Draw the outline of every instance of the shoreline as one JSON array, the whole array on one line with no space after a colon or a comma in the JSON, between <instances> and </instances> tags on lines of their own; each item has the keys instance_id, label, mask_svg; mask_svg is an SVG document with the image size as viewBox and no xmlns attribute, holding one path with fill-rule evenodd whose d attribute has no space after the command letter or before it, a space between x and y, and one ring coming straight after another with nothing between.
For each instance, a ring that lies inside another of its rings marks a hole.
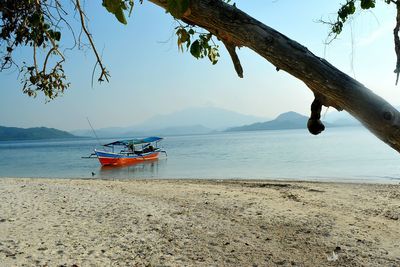
<instances>
[{"instance_id":1,"label":"shoreline","mask_svg":"<svg viewBox=\"0 0 400 267\"><path fill-rule=\"evenodd\" d=\"M133 265L166 266L249 266L400 266L400 184L343 183L336 182L272 180L168 179L106 179L90 178L86 179L42 178L0 178L0 262L6 266L39 265L57 266L62 265L129 266Z\"/></svg>"},{"instance_id":2,"label":"shoreline","mask_svg":"<svg viewBox=\"0 0 400 267\"><path fill-rule=\"evenodd\" d=\"M189 181L200 182L204 181L209 182L217 181L220 182L276 182L299 183L311 183L334 184L353 184L380 185L400 185L400 178L385 179L379 180L368 179L346 178L333 178L311 179L281 178L211 178L195 178L185 177L181 178L163 177L141 177L137 178L127 177L100 177L96 176L92 177L16 177L0 176L0 180L4 179L27 180L66 180L103 181Z\"/></svg>"}]
</instances>

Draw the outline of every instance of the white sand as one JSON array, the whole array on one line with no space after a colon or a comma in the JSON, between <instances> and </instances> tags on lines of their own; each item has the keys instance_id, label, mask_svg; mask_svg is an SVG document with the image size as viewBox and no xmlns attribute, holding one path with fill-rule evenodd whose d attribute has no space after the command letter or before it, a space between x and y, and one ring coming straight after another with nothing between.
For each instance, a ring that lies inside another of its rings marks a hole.
<instances>
[{"instance_id":1,"label":"white sand","mask_svg":"<svg viewBox=\"0 0 400 267\"><path fill-rule=\"evenodd\" d=\"M400 185L380 185L266 181L223 181L164 180L118 181L38 179L17 179L1 178L0 183L0 266L127 266L400 266Z\"/></svg>"}]
</instances>

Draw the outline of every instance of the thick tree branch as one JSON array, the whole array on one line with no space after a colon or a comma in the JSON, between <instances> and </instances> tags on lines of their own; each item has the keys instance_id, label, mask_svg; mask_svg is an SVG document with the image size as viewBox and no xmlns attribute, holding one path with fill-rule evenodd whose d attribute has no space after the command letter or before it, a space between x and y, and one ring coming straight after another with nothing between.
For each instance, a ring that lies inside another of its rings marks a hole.
<instances>
[{"instance_id":1,"label":"thick tree branch","mask_svg":"<svg viewBox=\"0 0 400 267\"><path fill-rule=\"evenodd\" d=\"M383 141L400 152L400 113L387 102L360 83L339 70L323 59L314 55L305 47L258 21L235 7L218 0L191 0L188 12L185 12L183 19L193 24L207 29L219 36L224 36L223 40L229 39L235 45L248 47L263 57L279 69L283 70L303 81L316 95L320 96L321 103L326 106L332 106L339 110L346 110ZM166 9L167 7L167 0L148 0Z\"/></svg>"}]
</instances>

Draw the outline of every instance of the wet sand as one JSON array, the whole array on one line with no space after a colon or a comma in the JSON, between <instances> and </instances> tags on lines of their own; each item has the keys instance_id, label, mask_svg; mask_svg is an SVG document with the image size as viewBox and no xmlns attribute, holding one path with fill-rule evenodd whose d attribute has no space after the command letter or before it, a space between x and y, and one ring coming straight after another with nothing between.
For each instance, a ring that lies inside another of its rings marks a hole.
<instances>
[{"instance_id":1,"label":"wet sand","mask_svg":"<svg viewBox=\"0 0 400 267\"><path fill-rule=\"evenodd\" d=\"M392 185L269 181L163 180L114 180L20 179L0 178L0 266L7 266L400 266L400 185Z\"/></svg>"}]
</instances>

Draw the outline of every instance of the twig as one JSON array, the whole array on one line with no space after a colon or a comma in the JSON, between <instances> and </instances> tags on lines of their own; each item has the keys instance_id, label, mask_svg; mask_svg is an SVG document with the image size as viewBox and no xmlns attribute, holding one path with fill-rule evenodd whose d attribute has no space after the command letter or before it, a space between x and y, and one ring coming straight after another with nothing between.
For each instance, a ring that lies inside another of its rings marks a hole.
<instances>
[{"instance_id":1,"label":"twig","mask_svg":"<svg viewBox=\"0 0 400 267\"><path fill-rule=\"evenodd\" d=\"M91 35L87 29L85 24L84 13L80 5L80 0L76 0L76 7L78 11L80 16L81 24L82 28L86 35L94 52L98 63L101 69L101 74L98 80L101 81L103 81L103 76L109 83L108 75L109 77L109 75L105 67L103 66L102 61L98 53L92 38Z\"/></svg>"},{"instance_id":2,"label":"twig","mask_svg":"<svg viewBox=\"0 0 400 267\"><path fill-rule=\"evenodd\" d=\"M38 75L38 69L37 65L36 52L36 41L34 41L33 52L34 66L36 74L37 77Z\"/></svg>"},{"instance_id":3,"label":"twig","mask_svg":"<svg viewBox=\"0 0 400 267\"><path fill-rule=\"evenodd\" d=\"M396 86L398 83L400 71L400 40L399 36L400 22L400 4L398 1L396 4L397 12L396 21L396 25L393 32L394 36L395 50L397 58L396 68L394 72L396 73L396 84L395 82Z\"/></svg>"}]
</instances>

